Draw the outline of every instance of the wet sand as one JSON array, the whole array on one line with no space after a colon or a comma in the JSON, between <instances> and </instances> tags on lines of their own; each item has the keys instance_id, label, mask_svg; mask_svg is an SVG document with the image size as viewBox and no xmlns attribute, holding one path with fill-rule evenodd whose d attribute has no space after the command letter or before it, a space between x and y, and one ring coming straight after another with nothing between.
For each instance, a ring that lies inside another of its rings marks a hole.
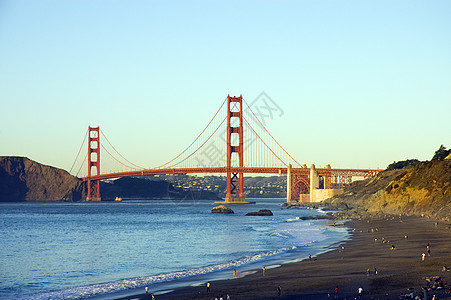
<instances>
[{"instance_id":1,"label":"wet sand","mask_svg":"<svg viewBox=\"0 0 451 300\"><path fill-rule=\"evenodd\" d=\"M409 293L408 289L412 288L423 299L422 287L426 286L426 278L435 278L439 275L446 285L451 284L451 271L443 271L444 266L451 267L451 224L428 218L412 217L391 217L387 219L366 219L349 221L346 225L353 229L352 239L342 244L345 249L337 249L305 261L283 265L281 268L267 269L265 277L260 269L255 274L240 278L211 282L211 292L207 292L205 286L181 288L169 293L154 296L158 300L193 299L212 299L229 294L232 299L327 299L335 297L335 287L339 288L338 299L353 299L357 297L357 289L363 287L363 299L399 299L400 294ZM429 300L434 294L440 299L451 299L451 294L447 293L449 286L443 289L429 292ZM140 294L126 299L152 299L149 295ZM430 244L431 256L427 256L427 243ZM277 286L281 287L281 297L277 295ZM423 251L426 255L424 262L421 258ZM371 274L366 274L368 268ZM377 268L377 274L373 271ZM395 249L391 250L393 244Z\"/></svg>"}]
</instances>

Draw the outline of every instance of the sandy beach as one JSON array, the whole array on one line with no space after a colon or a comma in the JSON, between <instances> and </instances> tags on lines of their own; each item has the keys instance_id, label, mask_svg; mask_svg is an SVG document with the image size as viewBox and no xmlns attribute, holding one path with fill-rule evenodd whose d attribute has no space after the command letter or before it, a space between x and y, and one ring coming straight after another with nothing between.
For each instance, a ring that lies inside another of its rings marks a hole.
<instances>
[{"instance_id":1,"label":"sandy beach","mask_svg":"<svg viewBox=\"0 0 451 300\"><path fill-rule=\"evenodd\" d=\"M179 288L169 293L154 296L158 300L193 299L214 299L223 296L224 300L229 294L231 299L357 299L359 286L363 289L362 299L400 299L400 295L408 294L413 291L424 299L422 288L429 284L431 288L439 276L446 287L439 289L429 289L427 300L436 295L436 299L451 299L451 293L448 293L451 283L451 271L442 269L451 267L451 224L426 217L395 217L382 219L373 219L351 220L345 224L353 231L351 239L339 246L334 250L301 262L287 264L277 268L267 269L264 277L260 268L255 274L240 278L211 282L211 291L208 293L205 286ZM151 299L150 295L140 294L126 299ZM426 247L429 242L430 257ZM282 291L278 297L278 285ZM338 295L334 294L338 286Z\"/></svg>"}]
</instances>

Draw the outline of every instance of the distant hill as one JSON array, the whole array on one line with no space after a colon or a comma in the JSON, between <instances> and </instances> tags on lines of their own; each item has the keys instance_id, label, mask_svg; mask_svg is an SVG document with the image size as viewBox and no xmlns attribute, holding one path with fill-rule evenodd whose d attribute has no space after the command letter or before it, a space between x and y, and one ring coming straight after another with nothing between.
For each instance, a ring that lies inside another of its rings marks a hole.
<instances>
[{"instance_id":1,"label":"distant hill","mask_svg":"<svg viewBox=\"0 0 451 300\"><path fill-rule=\"evenodd\" d=\"M85 192L85 186L81 180L69 174L67 171L38 163L25 157L10 157L0 156L0 202L46 201L74 201L81 200Z\"/></svg>"},{"instance_id":2,"label":"distant hill","mask_svg":"<svg viewBox=\"0 0 451 300\"><path fill-rule=\"evenodd\" d=\"M148 180L152 181L159 180L164 180L170 182L175 189L191 193L213 193L218 196L224 198L226 195L226 176L201 176L182 174L177 175L169 175L143 176ZM250 176L244 175L244 194L246 198L286 198L286 176Z\"/></svg>"},{"instance_id":3,"label":"distant hill","mask_svg":"<svg viewBox=\"0 0 451 300\"><path fill-rule=\"evenodd\" d=\"M345 189L344 194L334 197L325 201L328 206L346 210L341 214L345 217L348 216L353 217L364 216L368 214L377 215L391 214L426 215L450 220L451 216L451 160L446 159L444 160L435 160L417 163L400 169L388 170L382 172L372 178L362 181L353 182L350 186Z\"/></svg>"},{"instance_id":4,"label":"distant hill","mask_svg":"<svg viewBox=\"0 0 451 300\"><path fill-rule=\"evenodd\" d=\"M113 181L109 184L103 183L101 187L102 199L114 199L115 197L130 198L159 199L167 198L168 199L195 199L220 200L216 193L205 191L198 191L194 192L181 189L175 188L171 182L164 180L149 180L142 178L123 177Z\"/></svg>"},{"instance_id":5,"label":"distant hill","mask_svg":"<svg viewBox=\"0 0 451 300\"><path fill-rule=\"evenodd\" d=\"M50 166L41 164L25 157L0 156L0 202L50 201L81 201L86 198L87 192L87 184L77 177L70 175L67 171ZM170 199L206 199L217 200L219 199L216 193L207 191L188 191L174 187L171 182L163 180L151 181L139 178L132 178L127 177L107 182L101 182L101 196L102 200L113 200L117 197L130 198L155 199L167 198Z\"/></svg>"}]
</instances>

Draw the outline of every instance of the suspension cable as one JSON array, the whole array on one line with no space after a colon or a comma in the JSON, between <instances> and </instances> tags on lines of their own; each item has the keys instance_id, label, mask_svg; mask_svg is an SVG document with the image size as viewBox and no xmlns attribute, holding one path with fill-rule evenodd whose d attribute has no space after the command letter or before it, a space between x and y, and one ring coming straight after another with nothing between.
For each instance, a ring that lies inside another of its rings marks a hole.
<instances>
[{"instance_id":1,"label":"suspension cable","mask_svg":"<svg viewBox=\"0 0 451 300\"><path fill-rule=\"evenodd\" d=\"M85 134L82 144L80 146L79 150L72 166L69 172L70 174L72 171L72 170L74 167L79 156L86 139L89 129L88 129ZM83 163L82 164L83 166ZM77 174L78 176L78 173Z\"/></svg>"},{"instance_id":2,"label":"suspension cable","mask_svg":"<svg viewBox=\"0 0 451 300\"><path fill-rule=\"evenodd\" d=\"M133 169L143 169L141 170L147 169L133 163L128 160L118 152L114 146L113 146L105 135L101 129L100 131L102 135L106 140L108 143L118 155L130 164L136 167L136 168L131 167ZM109 154L112 156L110 153ZM131 166L127 166L129 167Z\"/></svg>"},{"instance_id":3,"label":"suspension cable","mask_svg":"<svg viewBox=\"0 0 451 300\"><path fill-rule=\"evenodd\" d=\"M300 163L299 163L285 150L271 134L266 128L255 114L251 108L245 100L243 99L246 105L249 109L260 124L263 128L269 135L277 144L289 157L301 167L302 167Z\"/></svg>"},{"instance_id":4,"label":"suspension cable","mask_svg":"<svg viewBox=\"0 0 451 300\"><path fill-rule=\"evenodd\" d=\"M116 158L101 144L102 149L108 154L116 161L122 165L128 168L130 168L136 170L142 170L142 168L136 168L132 167L129 165L127 165L120 161Z\"/></svg>"},{"instance_id":5,"label":"suspension cable","mask_svg":"<svg viewBox=\"0 0 451 300\"><path fill-rule=\"evenodd\" d=\"M201 136L210 125L216 117L220 111L227 99L228 98L226 98L221 105L213 117L207 125L202 131L190 145L178 155L169 161L159 166L154 168L155 169L159 169L164 166L169 164L178 158L186 152ZM175 165L177 165L176 163Z\"/></svg>"},{"instance_id":6,"label":"suspension cable","mask_svg":"<svg viewBox=\"0 0 451 300\"><path fill-rule=\"evenodd\" d=\"M171 168L175 166L180 164L185 161L193 155L204 146L217 131L223 124L227 118L226 116L223 120L210 136L192 153L188 156L179 162L175 164L168 167L169 168Z\"/></svg>"},{"instance_id":7,"label":"suspension cable","mask_svg":"<svg viewBox=\"0 0 451 300\"><path fill-rule=\"evenodd\" d=\"M249 123L243 115L243 118L248 125L257 136L263 143L274 155L275 156L286 166L288 165L272 150L264 141L253 128Z\"/></svg>"},{"instance_id":8,"label":"suspension cable","mask_svg":"<svg viewBox=\"0 0 451 300\"><path fill-rule=\"evenodd\" d=\"M83 166L83 165L85 162L88 156L88 154L87 152L82 163L80 166L79 170L78 171L75 176L78 177L78 175L80 172Z\"/></svg>"}]
</instances>

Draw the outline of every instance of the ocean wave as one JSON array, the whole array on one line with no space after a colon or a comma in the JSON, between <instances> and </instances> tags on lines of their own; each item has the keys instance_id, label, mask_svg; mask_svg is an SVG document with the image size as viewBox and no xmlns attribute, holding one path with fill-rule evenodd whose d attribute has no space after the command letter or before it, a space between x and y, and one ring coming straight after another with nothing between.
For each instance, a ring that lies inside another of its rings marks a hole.
<instances>
[{"instance_id":1,"label":"ocean wave","mask_svg":"<svg viewBox=\"0 0 451 300\"><path fill-rule=\"evenodd\" d=\"M302 220L291 219L292 221L286 222L290 219L286 219L285 222L281 222L269 235L279 238L278 244L282 244L284 248L285 247L293 246L302 247L308 246L315 243L320 242L326 239L328 235L324 233L326 233L325 228L319 227L311 222L307 222Z\"/></svg>"},{"instance_id":2,"label":"ocean wave","mask_svg":"<svg viewBox=\"0 0 451 300\"><path fill-rule=\"evenodd\" d=\"M180 271L166 273L145 277L140 277L125 279L113 282L96 284L65 289L61 290L48 292L32 295L23 296L19 299L29 300L34 299L32 300L65 299L81 299L130 289L137 288L160 282L165 282L209 273L222 270L228 269L242 265L257 262L263 259L283 253L296 248L297 247L293 246L272 251L264 252L236 260L232 260L228 262L209 266Z\"/></svg>"},{"instance_id":3,"label":"ocean wave","mask_svg":"<svg viewBox=\"0 0 451 300\"><path fill-rule=\"evenodd\" d=\"M286 239L289 239L290 237L286 235L284 235L279 232L274 232L269 235L279 237Z\"/></svg>"},{"instance_id":4,"label":"ocean wave","mask_svg":"<svg viewBox=\"0 0 451 300\"><path fill-rule=\"evenodd\" d=\"M328 213L321 208L317 208L319 209L316 209L316 211L322 214L326 214Z\"/></svg>"}]
</instances>

